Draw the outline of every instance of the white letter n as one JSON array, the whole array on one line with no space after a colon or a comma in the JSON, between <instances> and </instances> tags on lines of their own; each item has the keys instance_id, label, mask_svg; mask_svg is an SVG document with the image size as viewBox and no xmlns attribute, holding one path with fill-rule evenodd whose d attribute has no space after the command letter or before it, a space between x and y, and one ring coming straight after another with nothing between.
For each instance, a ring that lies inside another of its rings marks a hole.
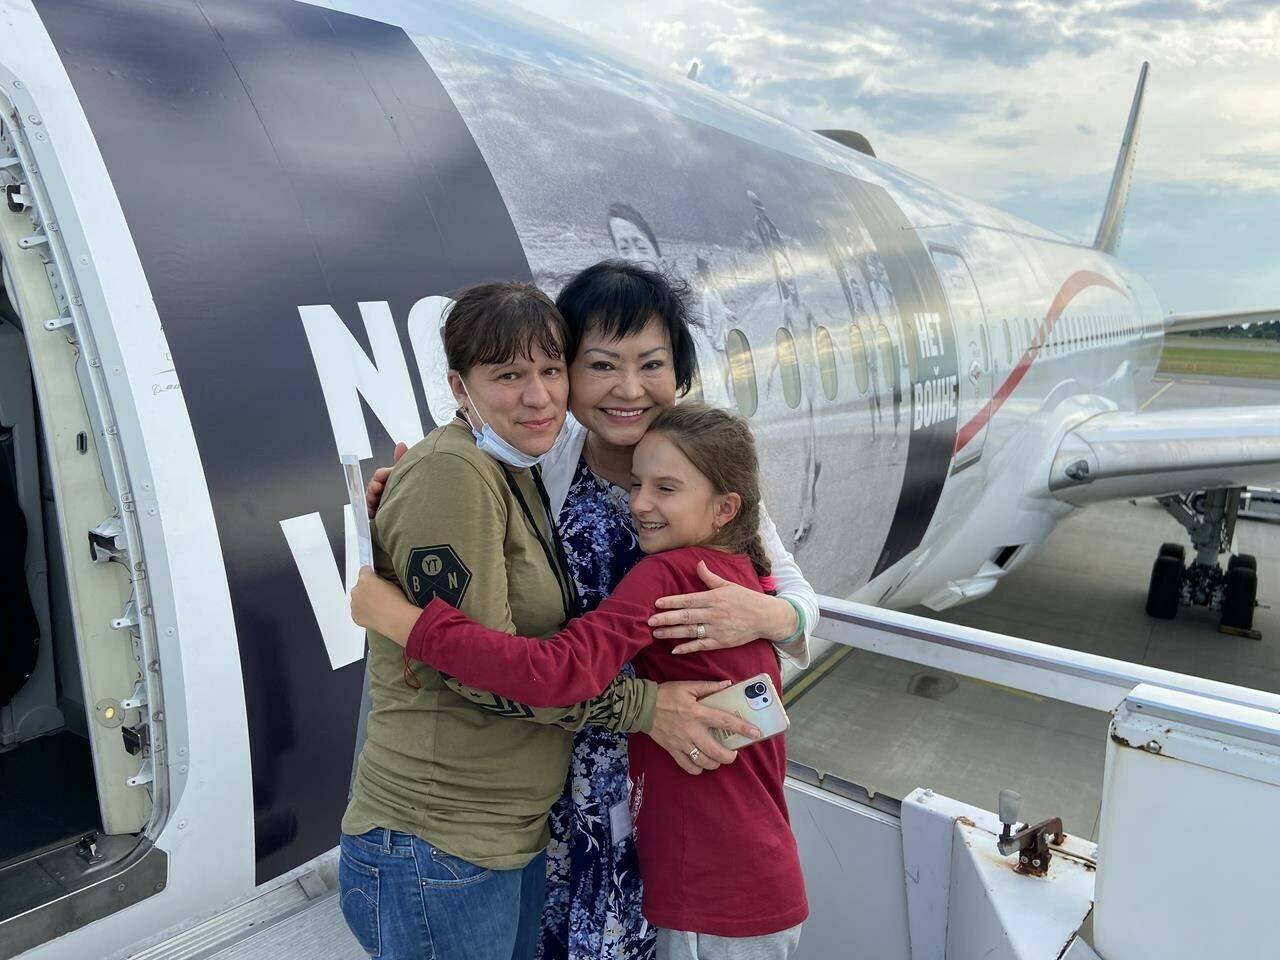
<instances>
[{"instance_id":1,"label":"white letter n","mask_svg":"<svg viewBox=\"0 0 1280 960\"><path fill-rule=\"evenodd\" d=\"M362 396L393 440L413 444L424 436L405 359L388 305L385 301L359 303L359 308L373 353L372 362L331 305L298 306L320 381L338 454L355 454L364 460L373 456L360 400Z\"/></svg>"}]
</instances>

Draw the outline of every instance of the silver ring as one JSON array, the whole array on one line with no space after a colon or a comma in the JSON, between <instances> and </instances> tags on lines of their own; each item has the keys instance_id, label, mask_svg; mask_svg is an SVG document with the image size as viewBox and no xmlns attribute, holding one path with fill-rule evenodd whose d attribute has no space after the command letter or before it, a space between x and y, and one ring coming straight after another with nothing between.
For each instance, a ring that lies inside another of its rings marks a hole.
<instances>
[{"instance_id":1,"label":"silver ring","mask_svg":"<svg viewBox=\"0 0 1280 960\"><path fill-rule=\"evenodd\" d=\"M689 752L689 756L692 761L696 763L700 754L699 748L695 747Z\"/></svg>"},{"instance_id":2,"label":"silver ring","mask_svg":"<svg viewBox=\"0 0 1280 960\"><path fill-rule=\"evenodd\" d=\"M706 634L706 626L703 622L696 625L696 638L700 640L705 638Z\"/></svg>"}]
</instances>

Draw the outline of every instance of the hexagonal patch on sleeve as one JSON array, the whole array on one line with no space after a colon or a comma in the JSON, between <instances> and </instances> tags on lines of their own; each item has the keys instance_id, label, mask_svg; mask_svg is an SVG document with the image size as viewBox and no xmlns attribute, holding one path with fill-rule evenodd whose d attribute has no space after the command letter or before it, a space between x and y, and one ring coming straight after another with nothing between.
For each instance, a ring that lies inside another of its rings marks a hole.
<instances>
[{"instance_id":1,"label":"hexagonal patch on sleeve","mask_svg":"<svg viewBox=\"0 0 1280 960\"><path fill-rule=\"evenodd\" d=\"M451 546L447 545L413 548L409 554L404 582L417 606L425 607L433 597L438 597L456 608L460 606L471 579L471 573Z\"/></svg>"}]
</instances>

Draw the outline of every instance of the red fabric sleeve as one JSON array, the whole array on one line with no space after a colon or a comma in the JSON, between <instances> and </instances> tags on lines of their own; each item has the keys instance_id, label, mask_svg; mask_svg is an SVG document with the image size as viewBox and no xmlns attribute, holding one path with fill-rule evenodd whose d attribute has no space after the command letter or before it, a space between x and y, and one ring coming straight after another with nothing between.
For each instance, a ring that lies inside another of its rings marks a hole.
<instances>
[{"instance_id":1,"label":"red fabric sleeve","mask_svg":"<svg viewBox=\"0 0 1280 960\"><path fill-rule=\"evenodd\" d=\"M409 657L431 665L463 682L534 707L551 707L582 702L597 696L614 680L622 666L653 641L648 622L657 598L681 591L668 564L656 557L646 557L627 574L615 590L597 609L569 622L559 633L546 640L512 635L480 625L437 597L430 602L416 621L405 648Z\"/></svg>"}]
</instances>

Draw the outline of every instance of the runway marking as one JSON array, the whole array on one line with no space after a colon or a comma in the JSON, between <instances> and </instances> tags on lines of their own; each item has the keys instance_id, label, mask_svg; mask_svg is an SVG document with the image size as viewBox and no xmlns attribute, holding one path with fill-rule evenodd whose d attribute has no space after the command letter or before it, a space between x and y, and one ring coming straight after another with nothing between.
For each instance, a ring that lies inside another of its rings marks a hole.
<instances>
[{"instance_id":1,"label":"runway marking","mask_svg":"<svg viewBox=\"0 0 1280 960\"><path fill-rule=\"evenodd\" d=\"M1026 691L1010 687L997 683L973 677L967 678L993 689L1017 696L1037 702L1043 702L1043 697Z\"/></svg>"},{"instance_id":2,"label":"runway marking","mask_svg":"<svg viewBox=\"0 0 1280 960\"><path fill-rule=\"evenodd\" d=\"M1188 384L1205 385L1209 385L1211 381L1204 379L1183 378L1180 382Z\"/></svg>"},{"instance_id":3,"label":"runway marking","mask_svg":"<svg viewBox=\"0 0 1280 960\"><path fill-rule=\"evenodd\" d=\"M1166 384L1139 407L1139 412L1143 411L1153 402L1177 382L1171 380Z\"/></svg>"},{"instance_id":4,"label":"runway marking","mask_svg":"<svg viewBox=\"0 0 1280 960\"><path fill-rule=\"evenodd\" d=\"M802 694L835 666L855 648L845 646L833 653L821 663L806 673L792 686L787 688L783 694L784 706L789 706Z\"/></svg>"}]
</instances>

